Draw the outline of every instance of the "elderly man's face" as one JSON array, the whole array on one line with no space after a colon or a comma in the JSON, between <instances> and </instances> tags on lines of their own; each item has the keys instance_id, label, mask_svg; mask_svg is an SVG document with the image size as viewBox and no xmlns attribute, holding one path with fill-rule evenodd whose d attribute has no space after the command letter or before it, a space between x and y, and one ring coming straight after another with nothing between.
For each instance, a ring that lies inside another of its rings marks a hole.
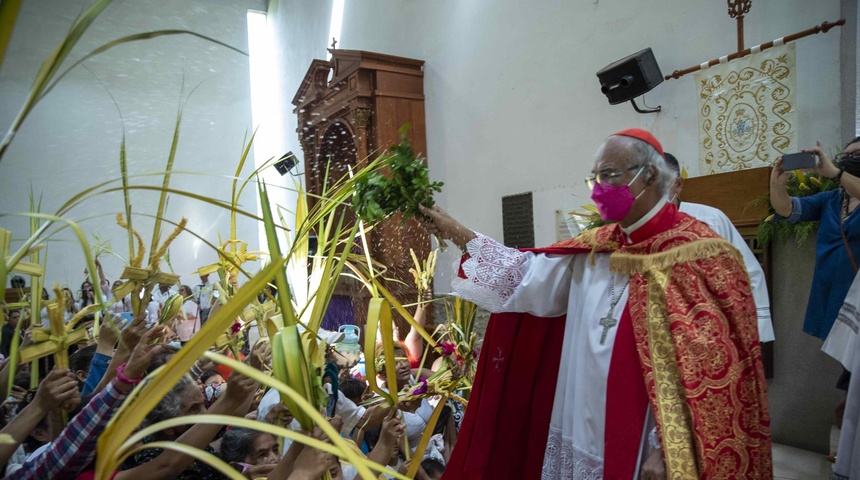
<instances>
[{"instance_id":1,"label":"elderly man's face","mask_svg":"<svg viewBox=\"0 0 860 480\"><path fill-rule=\"evenodd\" d=\"M633 150L629 146L627 139L619 140L615 136L607 140L595 161L592 174L600 179L607 179L603 183L614 186L627 185L633 180L643 163L636 160ZM634 185L644 176L640 174L635 183L630 185L631 191L635 196L642 187L634 189Z\"/></svg>"},{"instance_id":2,"label":"elderly man's face","mask_svg":"<svg viewBox=\"0 0 860 480\"><path fill-rule=\"evenodd\" d=\"M601 185L618 187L627 185L634 199L628 210L622 208L623 211L615 209L616 214L624 215L623 219L616 218L622 227L630 226L641 218L658 203L661 195L654 187L654 179L657 172L654 166L646 163L647 158L642 158L641 149L637 148L636 139L620 136L614 136L607 139L599 151L592 172Z\"/></svg>"}]
</instances>

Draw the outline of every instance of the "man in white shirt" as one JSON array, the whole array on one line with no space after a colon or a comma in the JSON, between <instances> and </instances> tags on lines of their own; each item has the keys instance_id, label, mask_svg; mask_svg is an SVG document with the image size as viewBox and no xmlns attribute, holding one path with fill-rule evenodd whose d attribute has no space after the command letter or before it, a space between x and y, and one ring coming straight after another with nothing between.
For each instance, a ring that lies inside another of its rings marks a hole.
<instances>
[{"instance_id":1,"label":"man in white shirt","mask_svg":"<svg viewBox=\"0 0 860 480\"><path fill-rule=\"evenodd\" d=\"M213 283L209 281L209 274L201 275L200 276L200 283L195 286L193 290L193 301L198 304L200 311L200 315L201 327L208 318L210 312L212 296L214 287Z\"/></svg>"},{"instance_id":2,"label":"man in white shirt","mask_svg":"<svg viewBox=\"0 0 860 480\"><path fill-rule=\"evenodd\" d=\"M683 181L678 160L670 152L665 152L666 162L678 177L670 188L670 200L678 206L680 211L689 215L705 223L717 234L730 242L741 252L749 277L757 312L759 339L761 343L774 341L774 334L771 317L767 283L760 263L743 238L726 215L718 209L707 205L680 201L680 194L683 188Z\"/></svg>"},{"instance_id":3,"label":"man in white shirt","mask_svg":"<svg viewBox=\"0 0 860 480\"><path fill-rule=\"evenodd\" d=\"M167 299L175 293L169 284L159 283L157 289L152 292L152 300L158 303L159 307L163 307Z\"/></svg>"}]
</instances>

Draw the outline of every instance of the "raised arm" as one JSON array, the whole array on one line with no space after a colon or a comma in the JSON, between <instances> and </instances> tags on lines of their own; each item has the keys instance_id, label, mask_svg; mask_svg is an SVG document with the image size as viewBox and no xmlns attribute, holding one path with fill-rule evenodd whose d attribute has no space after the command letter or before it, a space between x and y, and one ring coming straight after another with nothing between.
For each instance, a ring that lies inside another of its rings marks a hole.
<instances>
[{"instance_id":1,"label":"raised arm","mask_svg":"<svg viewBox=\"0 0 860 480\"><path fill-rule=\"evenodd\" d=\"M396 409L391 409L389 414L384 418L380 432L379 440L367 456L368 459L381 465L388 465L390 461L402 443L402 439L405 434L405 426Z\"/></svg>"},{"instance_id":2,"label":"raised arm","mask_svg":"<svg viewBox=\"0 0 860 480\"><path fill-rule=\"evenodd\" d=\"M860 178L842 170L834 164L832 160L826 153L822 145L819 140L814 149L804 150L815 153L818 157L819 161L815 168L816 172L823 176L830 178L835 178L839 177L839 182L849 195L855 198L860 198Z\"/></svg>"},{"instance_id":3,"label":"raised arm","mask_svg":"<svg viewBox=\"0 0 860 480\"><path fill-rule=\"evenodd\" d=\"M69 402L80 403L80 398L77 388L77 381L75 377L70 371L56 369L51 371L40 385L33 401L29 404L5 427L0 431L0 435L7 434L11 436L15 443L0 443L0 464L5 464L31 432L49 412Z\"/></svg>"},{"instance_id":4,"label":"raised arm","mask_svg":"<svg viewBox=\"0 0 860 480\"><path fill-rule=\"evenodd\" d=\"M92 359L90 367L88 371L87 378L80 393L85 396L93 392L99 385L106 372L110 367L110 363L114 355L114 348L116 345L119 331L117 325L117 321L119 317L115 315L112 319L105 318L100 327L96 352Z\"/></svg>"},{"instance_id":5,"label":"raised arm","mask_svg":"<svg viewBox=\"0 0 860 480\"><path fill-rule=\"evenodd\" d=\"M571 272L569 268L574 255L547 255L521 251L506 246L486 236L478 234L459 223L438 207L420 210L430 219L426 223L429 231L450 240L463 249L465 254L461 260L459 272L452 282L452 287L456 295L492 312L524 312L539 316L552 317L563 314L567 308Z\"/></svg>"},{"instance_id":6,"label":"raised arm","mask_svg":"<svg viewBox=\"0 0 860 480\"><path fill-rule=\"evenodd\" d=\"M782 169L782 159L781 157L776 160L771 173L770 186L770 201L776 213L781 216L786 218L790 216L792 212L792 201L786 190L786 182L791 173Z\"/></svg>"},{"instance_id":7,"label":"raised arm","mask_svg":"<svg viewBox=\"0 0 860 480\"><path fill-rule=\"evenodd\" d=\"M146 314L144 313L133 319L131 323L123 329L118 347L114 353L99 383L93 390L94 393L98 392L110 383L112 379L116 376L117 367L128 360L135 348L140 342L142 338L147 331L146 324Z\"/></svg>"},{"instance_id":8,"label":"raised arm","mask_svg":"<svg viewBox=\"0 0 860 480\"><path fill-rule=\"evenodd\" d=\"M98 273L100 280L100 287L102 291L105 296L106 301L111 292L109 283L106 277L102 266L98 259L96 259L95 263Z\"/></svg>"},{"instance_id":9,"label":"raised arm","mask_svg":"<svg viewBox=\"0 0 860 480\"><path fill-rule=\"evenodd\" d=\"M69 423L49 448L36 457L27 461L21 469L3 478L33 480L50 478L56 480L75 478L80 472L94 460L98 438L110 420L134 386L117 379L93 397L81 411ZM159 336L163 327L157 326L150 330L136 347L125 368L125 378L133 381L142 379L152 360L161 349L161 345L151 342Z\"/></svg>"},{"instance_id":10,"label":"raised arm","mask_svg":"<svg viewBox=\"0 0 860 480\"><path fill-rule=\"evenodd\" d=\"M419 359L419 362L423 353L424 347L423 339L414 325L413 324L404 340L404 345L409 354L410 358ZM426 303L420 303L416 308L414 318L420 327L424 328L426 320ZM425 301L430 299L424 298Z\"/></svg>"},{"instance_id":11,"label":"raised arm","mask_svg":"<svg viewBox=\"0 0 860 480\"><path fill-rule=\"evenodd\" d=\"M466 244L476 236L475 232L460 223L443 210L437 205L432 208L420 207L421 212L430 220L424 223L430 233L439 235L440 237L451 241L463 251L466 251Z\"/></svg>"},{"instance_id":12,"label":"raised arm","mask_svg":"<svg viewBox=\"0 0 860 480\"><path fill-rule=\"evenodd\" d=\"M176 478L194 462L194 458L179 452L171 450L165 450L153 460L117 474L114 480L131 480L146 478L151 480ZM234 371L229 378L226 392L212 405L207 414L236 415L240 409L256 391L258 385L255 381ZM213 441L222 428L222 425L194 424L175 441L189 446L203 449Z\"/></svg>"}]
</instances>

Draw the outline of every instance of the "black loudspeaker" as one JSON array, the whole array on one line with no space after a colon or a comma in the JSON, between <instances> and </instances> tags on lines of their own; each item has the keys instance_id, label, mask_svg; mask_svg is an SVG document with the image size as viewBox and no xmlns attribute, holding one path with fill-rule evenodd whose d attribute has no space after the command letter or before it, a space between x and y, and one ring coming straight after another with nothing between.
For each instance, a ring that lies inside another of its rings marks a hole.
<instances>
[{"instance_id":1,"label":"black loudspeaker","mask_svg":"<svg viewBox=\"0 0 860 480\"><path fill-rule=\"evenodd\" d=\"M298 160L296 156L290 151L283 155L274 165L275 168L282 176L287 174L293 168L298 164Z\"/></svg>"},{"instance_id":2,"label":"black loudspeaker","mask_svg":"<svg viewBox=\"0 0 860 480\"><path fill-rule=\"evenodd\" d=\"M663 81L663 76L650 47L614 62L601 69L597 74L601 87L601 92L607 96L609 103L613 105L629 101L651 90Z\"/></svg>"}]
</instances>

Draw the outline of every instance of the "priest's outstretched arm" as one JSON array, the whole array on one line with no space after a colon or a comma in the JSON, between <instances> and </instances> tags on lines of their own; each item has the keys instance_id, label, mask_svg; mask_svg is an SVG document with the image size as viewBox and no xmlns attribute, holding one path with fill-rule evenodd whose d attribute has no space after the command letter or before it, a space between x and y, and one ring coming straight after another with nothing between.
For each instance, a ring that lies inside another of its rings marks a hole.
<instances>
[{"instance_id":1,"label":"priest's outstretched arm","mask_svg":"<svg viewBox=\"0 0 860 480\"><path fill-rule=\"evenodd\" d=\"M422 208L422 212L431 220L426 223L429 232L438 234L441 238L450 240L464 252L458 274L452 283L455 294L492 312L523 312L542 317L554 317L566 313L571 281L571 255L549 255L524 252L503 245L464 226L438 207L431 209Z\"/></svg>"}]
</instances>

